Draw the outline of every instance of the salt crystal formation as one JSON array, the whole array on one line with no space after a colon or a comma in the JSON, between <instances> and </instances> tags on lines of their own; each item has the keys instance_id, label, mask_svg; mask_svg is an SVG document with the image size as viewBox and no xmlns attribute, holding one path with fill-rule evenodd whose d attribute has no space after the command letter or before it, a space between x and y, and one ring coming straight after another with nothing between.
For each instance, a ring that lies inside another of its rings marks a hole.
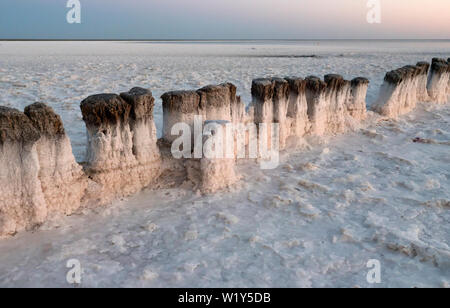
<instances>
[{"instance_id":1,"label":"salt crystal formation","mask_svg":"<svg viewBox=\"0 0 450 308\"><path fill-rule=\"evenodd\" d=\"M39 164L38 155L36 149L36 143L40 137L39 133L34 127L29 118L24 114L18 110L5 107L0 107L0 220L0 235L9 235L26 228L30 228L44 221L47 215L47 210L44 196L39 179Z\"/></svg>"},{"instance_id":2,"label":"salt crystal formation","mask_svg":"<svg viewBox=\"0 0 450 308\"><path fill-rule=\"evenodd\" d=\"M308 108L307 111L308 115L311 125L311 133L320 136L325 134L327 129L326 125L328 118L327 113L328 109L328 105L326 99L326 92L327 84L319 78L315 76L310 76L306 78L306 96Z\"/></svg>"},{"instance_id":3,"label":"salt crystal formation","mask_svg":"<svg viewBox=\"0 0 450 308\"><path fill-rule=\"evenodd\" d=\"M153 114L154 98L149 90L135 88L120 96L115 94L102 94L90 96L81 103L81 109L87 129L88 142L87 157L87 172L92 180L100 186L99 191L94 193L101 198L98 203L108 202L115 198L129 195L139 191L153 182L160 175L161 169L159 149L156 144L156 131L153 120Z\"/></svg>"},{"instance_id":4,"label":"salt crystal formation","mask_svg":"<svg viewBox=\"0 0 450 308\"><path fill-rule=\"evenodd\" d=\"M433 58L429 77L427 86L429 95L431 100L436 103L446 103L448 100L448 88L450 80L450 65L445 59Z\"/></svg>"},{"instance_id":5,"label":"salt crystal formation","mask_svg":"<svg viewBox=\"0 0 450 308\"><path fill-rule=\"evenodd\" d=\"M299 137L303 137L310 128L310 123L308 117L308 107L306 97L306 82L304 79L296 77L288 77L286 79L289 84L289 99L287 111L287 120L290 125L290 130L289 135L299 138Z\"/></svg>"},{"instance_id":6,"label":"salt crystal formation","mask_svg":"<svg viewBox=\"0 0 450 308\"><path fill-rule=\"evenodd\" d=\"M281 78L273 78L272 81L274 86L273 97L273 123L278 123L279 127L279 148L283 150L286 146L286 142L290 132L290 124L287 120L287 113L290 93L289 88L289 83L285 80Z\"/></svg>"},{"instance_id":7,"label":"salt crystal formation","mask_svg":"<svg viewBox=\"0 0 450 308\"><path fill-rule=\"evenodd\" d=\"M30 229L44 222L50 216L61 214L71 214L81 206L81 199L88 184L81 167L75 161L69 139L66 135L60 117L54 113L52 109L41 103L36 103L25 108L25 113L10 108L0 107L0 236L13 234L24 229Z\"/></svg>"},{"instance_id":8,"label":"salt crystal formation","mask_svg":"<svg viewBox=\"0 0 450 308\"><path fill-rule=\"evenodd\" d=\"M239 97L236 96L236 88L231 82L219 85L210 85L195 91L176 91L168 92L162 95L163 107L163 137L166 141L171 142L175 140L179 136L172 135L171 130L176 123L185 123L191 126L193 132L194 116L202 116L203 120L218 120L216 119L231 121L234 123L243 122L245 115L245 108Z\"/></svg>"},{"instance_id":9,"label":"salt crystal formation","mask_svg":"<svg viewBox=\"0 0 450 308\"><path fill-rule=\"evenodd\" d=\"M231 119L231 120L233 124L242 123L246 123L251 119L252 119L251 115L247 114L246 111L245 105L241 100L240 96L235 95L237 90L235 85L228 83L226 84L229 90L230 99Z\"/></svg>"},{"instance_id":10,"label":"salt crystal formation","mask_svg":"<svg viewBox=\"0 0 450 308\"><path fill-rule=\"evenodd\" d=\"M287 113L290 96L289 85L288 81L280 78L274 78L270 79L257 79L252 81L252 96L253 100L252 105L255 111L254 122L257 125L264 123L268 124L275 123L279 124L279 144L280 149L284 149L291 129L290 121L287 121ZM272 136L269 132L267 144L271 145Z\"/></svg>"},{"instance_id":11,"label":"salt crystal formation","mask_svg":"<svg viewBox=\"0 0 450 308\"><path fill-rule=\"evenodd\" d=\"M319 77L311 76L306 78L306 98L308 106L308 114L311 125L311 129L310 133L318 136L339 134L345 132L354 127L354 123L359 123L366 118L366 104L365 100L369 82L366 78L359 77L349 81L344 79L341 75L333 74L329 74L324 76L323 82Z\"/></svg>"},{"instance_id":12,"label":"salt crystal formation","mask_svg":"<svg viewBox=\"0 0 450 308\"><path fill-rule=\"evenodd\" d=\"M178 123L183 123L188 124L191 128L191 135L194 131L194 120L196 116L202 116L202 125L216 125L225 127L224 123L233 124L246 124L248 116L245 111L245 106L236 95L236 87L230 83L218 85L210 85L202 88L196 91L175 91L166 93L162 95L163 105L163 138L166 142L171 143L180 136L172 134L172 126ZM183 159L188 179L197 185L203 193L210 193L227 187L236 181L236 176L234 170L236 150L233 145L229 145L232 158L212 158L204 157L200 159ZM229 133L232 143L236 139L232 129ZM213 140L220 138L214 135L209 137ZM205 151L204 155L209 154Z\"/></svg>"},{"instance_id":13,"label":"salt crystal formation","mask_svg":"<svg viewBox=\"0 0 450 308\"><path fill-rule=\"evenodd\" d=\"M360 121L365 120L366 116L366 97L369 84L369 80L365 78L361 77L357 77L351 81L351 96L349 102L348 100L346 105L347 109L347 113L356 120Z\"/></svg>"},{"instance_id":14,"label":"salt crystal formation","mask_svg":"<svg viewBox=\"0 0 450 308\"><path fill-rule=\"evenodd\" d=\"M430 66L431 65L427 62L419 62L415 65L420 68L419 77L418 75L417 94L417 100L420 102L426 102L430 101L430 99L427 88L428 78L428 74Z\"/></svg>"},{"instance_id":15,"label":"salt crystal formation","mask_svg":"<svg viewBox=\"0 0 450 308\"><path fill-rule=\"evenodd\" d=\"M341 75L331 74L325 76L323 82L319 77L311 76L305 79L292 77L284 79L277 78L267 79L254 79L252 85L252 95L255 112L254 123L280 123L280 149L285 149L286 141L289 137L302 137L308 133L318 135L333 134L345 132L348 128L349 117L359 121L363 120L366 115L366 104L365 99L369 81L364 78L356 78L352 81L346 81Z\"/></svg>"},{"instance_id":16,"label":"salt crystal formation","mask_svg":"<svg viewBox=\"0 0 450 308\"><path fill-rule=\"evenodd\" d=\"M177 137L176 135L172 135L171 131L173 126L178 123L185 123L190 125L193 131L194 117L195 115L199 115L199 110L200 96L194 91L173 91L164 94L161 98L163 102L163 138L168 142L174 141Z\"/></svg>"},{"instance_id":17,"label":"salt crystal formation","mask_svg":"<svg viewBox=\"0 0 450 308\"><path fill-rule=\"evenodd\" d=\"M422 64L423 65L410 66L410 65L387 73L385 77L384 82L380 90L379 96L373 107L374 110L382 115L394 118L409 112L413 110L420 99L428 99L423 91L423 76L425 73L426 65Z\"/></svg>"},{"instance_id":18,"label":"salt crystal formation","mask_svg":"<svg viewBox=\"0 0 450 308\"><path fill-rule=\"evenodd\" d=\"M273 123L273 102L274 88L274 84L271 79L256 79L252 81L252 86L251 90L252 96L252 103L254 107L254 119L255 123Z\"/></svg>"},{"instance_id":19,"label":"salt crystal formation","mask_svg":"<svg viewBox=\"0 0 450 308\"><path fill-rule=\"evenodd\" d=\"M153 116L154 100L151 92L146 89L136 87L130 90L129 92L121 93L121 97L131 106L130 115L130 128L133 135L133 153L140 165L148 167L152 165L155 167L159 163L160 157L159 149L156 145L157 138L157 134ZM148 175L141 179L145 182L153 179L155 175Z\"/></svg>"},{"instance_id":20,"label":"salt crystal formation","mask_svg":"<svg viewBox=\"0 0 450 308\"><path fill-rule=\"evenodd\" d=\"M25 108L24 112L28 117L40 135L40 139L36 143L36 147L39 163L39 178L49 214L54 213L71 214L81 206L81 200L84 195L87 185L87 179L80 166L75 160L70 141L66 134L60 116L54 113L53 109L42 103L35 103Z\"/></svg>"},{"instance_id":21,"label":"salt crystal formation","mask_svg":"<svg viewBox=\"0 0 450 308\"><path fill-rule=\"evenodd\" d=\"M236 161L234 155L231 157L227 157L226 153L227 143L227 132L226 125L231 122L226 121L206 121L205 126L211 127L211 134L204 137L204 157L200 161L200 188L203 193L213 193L228 187L237 182L238 178L235 171L235 167Z\"/></svg>"},{"instance_id":22,"label":"salt crystal formation","mask_svg":"<svg viewBox=\"0 0 450 308\"><path fill-rule=\"evenodd\" d=\"M347 101L350 101L351 93L351 82L344 79L342 76L334 74L330 74L323 77L326 84L325 99L328 107L326 112L327 114L327 121L325 131L331 134L346 132Z\"/></svg>"},{"instance_id":23,"label":"salt crystal formation","mask_svg":"<svg viewBox=\"0 0 450 308\"><path fill-rule=\"evenodd\" d=\"M419 62L414 66L409 65L404 67L387 73L386 75L377 100L372 109L386 117L396 118L413 110L416 106L418 102L444 103L448 101L447 87L448 87L450 72L450 67L446 60L442 59L434 58L431 65L431 70L428 62Z\"/></svg>"}]
</instances>

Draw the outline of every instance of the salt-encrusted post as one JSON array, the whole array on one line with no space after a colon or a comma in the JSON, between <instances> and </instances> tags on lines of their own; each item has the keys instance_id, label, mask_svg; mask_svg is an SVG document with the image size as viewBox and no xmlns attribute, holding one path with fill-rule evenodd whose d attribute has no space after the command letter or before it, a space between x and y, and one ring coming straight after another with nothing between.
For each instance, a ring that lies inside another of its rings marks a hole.
<instances>
[{"instance_id":1,"label":"salt-encrusted post","mask_svg":"<svg viewBox=\"0 0 450 308\"><path fill-rule=\"evenodd\" d=\"M394 118L398 117L398 116L409 112L415 108L418 100L418 91L420 81L420 77L423 70L423 66L405 66L405 67L389 72L386 74L383 85L381 87L378 99L374 105L373 109L382 115Z\"/></svg>"},{"instance_id":2,"label":"salt-encrusted post","mask_svg":"<svg viewBox=\"0 0 450 308\"><path fill-rule=\"evenodd\" d=\"M230 84L223 84L219 85L209 85L197 90L200 100L199 104L200 110L199 114L202 114L205 118L205 120L211 120L218 119L227 121L231 121L231 105L232 101L235 101L235 96L231 97L234 89L234 95L236 94L234 86ZM232 89L230 87L234 88Z\"/></svg>"},{"instance_id":3,"label":"salt-encrusted post","mask_svg":"<svg viewBox=\"0 0 450 308\"><path fill-rule=\"evenodd\" d=\"M347 109L346 104L350 97L351 93L351 89L350 82L344 79L341 75L333 74L329 74L324 76L324 80L326 84L325 96L325 100L328 106L327 111L327 120L326 131L331 134L334 134L344 132L346 129L346 113Z\"/></svg>"},{"instance_id":4,"label":"salt-encrusted post","mask_svg":"<svg viewBox=\"0 0 450 308\"><path fill-rule=\"evenodd\" d=\"M15 109L0 106L0 224L0 236L11 235L21 230L31 228L45 221L47 214L47 209L44 196L39 179L39 158L36 149L36 142L40 139L40 134L33 125L30 119L23 113Z\"/></svg>"},{"instance_id":5,"label":"salt-encrusted post","mask_svg":"<svg viewBox=\"0 0 450 308\"><path fill-rule=\"evenodd\" d=\"M82 168L75 160L70 141L65 132L63 124L60 116L54 113L53 109L42 103L35 103L25 108L24 112L28 117L40 135L39 139L36 143L36 147L39 163L39 178L45 198L49 215L60 214L70 215L79 208L87 186L87 178L82 170Z\"/></svg>"},{"instance_id":6,"label":"salt-encrusted post","mask_svg":"<svg viewBox=\"0 0 450 308\"><path fill-rule=\"evenodd\" d=\"M231 119L233 124L244 123L248 122L248 118L246 113L245 104L241 101L241 97L236 95L236 93L237 89L235 85L231 83L227 83L223 85L225 85L228 87L229 91L231 106L230 105L231 111Z\"/></svg>"},{"instance_id":7,"label":"salt-encrusted post","mask_svg":"<svg viewBox=\"0 0 450 308\"><path fill-rule=\"evenodd\" d=\"M351 98L347 104L347 110L348 114L356 120L361 121L366 118L366 97L369 84L369 80L362 77L358 77L351 80Z\"/></svg>"},{"instance_id":8,"label":"salt-encrusted post","mask_svg":"<svg viewBox=\"0 0 450 308\"><path fill-rule=\"evenodd\" d=\"M213 121L207 120L204 124L204 132L207 132L204 136L204 156L200 161L200 188L203 193L212 193L228 187L235 183L238 179L235 170L235 158L234 153L230 156L227 155L227 149L233 141L234 136L230 135L231 130L226 128L232 123L223 120Z\"/></svg>"},{"instance_id":9,"label":"salt-encrusted post","mask_svg":"<svg viewBox=\"0 0 450 308\"><path fill-rule=\"evenodd\" d=\"M234 123L240 122L245 119L245 107L236 95L236 88L231 82L218 85L210 85L202 88L196 91L176 91L168 92L162 95L163 105L163 137L167 142L172 142L179 136L172 135L171 131L173 126L177 123L185 123L189 125L193 131L194 120L195 116L202 116L203 121L210 120L217 120L215 119L230 121Z\"/></svg>"},{"instance_id":10,"label":"salt-encrusted post","mask_svg":"<svg viewBox=\"0 0 450 308\"><path fill-rule=\"evenodd\" d=\"M154 136L153 115L153 99L150 93L136 88L122 95L126 100L115 94L101 94L90 96L81 103L83 118L86 124L88 137L87 164L87 171L92 179L101 186L100 203L108 202L117 197L126 196L136 192L147 186L160 175L159 153L156 146L156 140Z\"/></svg>"},{"instance_id":11,"label":"salt-encrusted post","mask_svg":"<svg viewBox=\"0 0 450 308\"><path fill-rule=\"evenodd\" d=\"M131 105L127 104L119 95L113 94L98 94L89 97L81 102L81 109L87 129L88 144L86 160L92 170L99 171L119 169L126 166L135 164L135 158L132 152L132 134L129 125L129 118L131 109Z\"/></svg>"},{"instance_id":12,"label":"salt-encrusted post","mask_svg":"<svg viewBox=\"0 0 450 308\"><path fill-rule=\"evenodd\" d=\"M258 129L258 139L261 143L262 138L266 138L263 140L267 140L268 149L270 149L272 145L272 136L271 131L262 132L260 128L260 124L266 124L270 126L274 121L274 98L275 84L272 79L260 78L252 81L252 86L251 90L252 98L252 105L254 112L254 122Z\"/></svg>"},{"instance_id":13,"label":"salt-encrusted post","mask_svg":"<svg viewBox=\"0 0 450 308\"><path fill-rule=\"evenodd\" d=\"M272 78L273 88L274 86L273 99L273 123L279 123L279 149L283 150L286 146L287 139L289 136L290 124L287 120L287 112L289 100L289 83L285 79L279 78Z\"/></svg>"},{"instance_id":14,"label":"salt-encrusted post","mask_svg":"<svg viewBox=\"0 0 450 308\"><path fill-rule=\"evenodd\" d=\"M149 183L155 179L155 175L159 172L161 156L157 144L157 135L153 112L155 100L152 95L152 92L147 89L136 87L127 92L121 93L121 97L131 106L130 115L130 128L133 134L133 154L141 166L149 171L141 174L145 177L141 181Z\"/></svg>"},{"instance_id":15,"label":"salt-encrusted post","mask_svg":"<svg viewBox=\"0 0 450 308\"><path fill-rule=\"evenodd\" d=\"M179 136L175 135L172 135L172 127L178 123L185 123L191 126L191 131L193 131L194 117L200 114L199 110L200 98L196 91L173 91L162 94L163 118L163 138L168 142L172 142Z\"/></svg>"},{"instance_id":16,"label":"salt-encrusted post","mask_svg":"<svg viewBox=\"0 0 450 308\"><path fill-rule=\"evenodd\" d=\"M380 89L380 92L378 98L373 107L373 110L383 115L388 116L393 116L398 115L398 105L400 105L399 99L401 94L400 93L400 85L403 81L404 76L401 72L397 70L389 71L385 76L384 81Z\"/></svg>"},{"instance_id":17,"label":"salt-encrusted post","mask_svg":"<svg viewBox=\"0 0 450 308\"><path fill-rule=\"evenodd\" d=\"M308 115L311 125L311 133L320 136L325 134L327 127L327 114L328 106L325 95L326 93L327 84L317 77L313 76L306 77L306 96L308 107Z\"/></svg>"},{"instance_id":18,"label":"salt-encrusted post","mask_svg":"<svg viewBox=\"0 0 450 308\"><path fill-rule=\"evenodd\" d=\"M252 93L252 103L255 109L254 120L257 125L261 123L273 123L273 102L274 88L274 84L271 79L256 79L252 81L251 95Z\"/></svg>"},{"instance_id":19,"label":"salt-encrusted post","mask_svg":"<svg viewBox=\"0 0 450 308\"><path fill-rule=\"evenodd\" d=\"M87 178L82 170L81 166L77 164L73 155L70 141L66 134L60 117L54 113L53 109L42 103L35 103L25 108L24 113L14 109L4 107L0 107L0 196L0 235L12 234L23 229L28 229L42 223L50 217L62 214L71 214L83 205L82 201L88 184Z\"/></svg>"},{"instance_id":20,"label":"salt-encrusted post","mask_svg":"<svg viewBox=\"0 0 450 308\"><path fill-rule=\"evenodd\" d=\"M292 136L299 137L303 137L309 129L310 125L307 112L308 112L308 109L306 97L306 82L304 79L296 77L289 77L285 79L289 82L289 100L287 112L287 118L291 125L290 134Z\"/></svg>"},{"instance_id":21,"label":"salt-encrusted post","mask_svg":"<svg viewBox=\"0 0 450 308\"><path fill-rule=\"evenodd\" d=\"M417 92L419 78L422 68L417 66L407 65L400 69L405 71L406 80L405 85L402 91L406 94L404 97L404 113L412 111L416 106L418 101Z\"/></svg>"},{"instance_id":22,"label":"salt-encrusted post","mask_svg":"<svg viewBox=\"0 0 450 308\"><path fill-rule=\"evenodd\" d=\"M432 102L439 103L446 103L448 99L447 88L449 84L450 74L450 67L446 60L437 58L433 58L427 85L428 93Z\"/></svg>"},{"instance_id":23,"label":"salt-encrusted post","mask_svg":"<svg viewBox=\"0 0 450 308\"><path fill-rule=\"evenodd\" d=\"M427 62L419 62L415 65L419 68L417 86L417 98L418 102L428 102L430 99L427 89L428 73L430 66L431 65Z\"/></svg>"}]
</instances>

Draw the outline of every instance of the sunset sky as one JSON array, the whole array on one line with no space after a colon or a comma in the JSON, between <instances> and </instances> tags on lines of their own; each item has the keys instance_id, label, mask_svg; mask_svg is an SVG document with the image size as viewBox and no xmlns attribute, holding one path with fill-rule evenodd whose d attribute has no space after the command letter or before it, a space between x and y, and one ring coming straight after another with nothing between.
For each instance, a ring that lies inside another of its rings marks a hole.
<instances>
[{"instance_id":1,"label":"sunset sky","mask_svg":"<svg viewBox=\"0 0 450 308\"><path fill-rule=\"evenodd\" d=\"M41 38L56 39L229 39L341 39L349 38L388 39L402 38L407 39L450 39L450 0L381 0L381 24L369 24L365 18L369 10L367 6L368 0L129 0L81 0L81 24L67 24L66 15L69 10L66 6L67 0L0 0L0 39L37 39Z\"/></svg>"}]
</instances>

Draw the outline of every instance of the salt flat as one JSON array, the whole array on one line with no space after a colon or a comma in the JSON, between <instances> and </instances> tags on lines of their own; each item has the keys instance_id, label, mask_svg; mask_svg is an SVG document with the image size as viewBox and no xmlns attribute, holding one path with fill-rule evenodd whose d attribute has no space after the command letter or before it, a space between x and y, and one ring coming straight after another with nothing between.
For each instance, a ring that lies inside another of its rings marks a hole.
<instances>
[{"instance_id":1,"label":"salt flat","mask_svg":"<svg viewBox=\"0 0 450 308\"><path fill-rule=\"evenodd\" d=\"M326 140L305 139L305 147L290 155L284 155L280 168L263 171L253 164L240 166L244 179L236 190L206 197L181 189L147 191L108 207L48 223L35 233L24 233L0 242L0 286L67 286L65 264L68 259L80 259L83 269L82 286L219 287L292 287L351 286L372 287L366 280L368 259L379 259L382 267L382 286L421 287L450 287L449 209L450 205L450 106L423 106L396 121L374 122L362 130ZM370 79L369 104L374 101L385 73L397 67L436 57L449 57L450 42L339 42L324 41L320 42L153 43L143 42L0 42L0 104L21 109L34 101L47 102L62 116L78 160L82 161L86 143L84 126L79 109L79 102L88 95L103 92L123 92L135 86L149 87L157 98L165 91L196 88L212 83L233 82L245 102L249 102L251 80L258 77L273 76L341 74L348 78L362 76ZM158 99L155 110L157 127L161 129L161 103ZM417 137L428 140L428 144L411 141Z\"/></svg>"},{"instance_id":2,"label":"salt flat","mask_svg":"<svg viewBox=\"0 0 450 308\"><path fill-rule=\"evenodd\" d=\"M360 76L369 78L371 82L368 94L369 103L374 102L386 71L425 60L430 61L432 57L449 57L450 41L423 42L367 41L306 41L302 42L222 42L200 43L186 42L182 43L164 42L153 43L147 42L0 42L0 104L21 108L36 101L46 102L62 117L77 160L83 161L86 141L84 125L79 107L80 102L89 95L106 92L121 93L135 86L150 88L156 98L155 117L157 128L162 131L162 112L160 96L167 91L185 89L196 89L205 85L232 82L237 86L238 92L247 104L250 100L251 79L269 76L300 76L316 75L320 77L330 73L338 73L349 79ZM317 57L298 58L313 55Z\"/></svg>"}]
</instances>

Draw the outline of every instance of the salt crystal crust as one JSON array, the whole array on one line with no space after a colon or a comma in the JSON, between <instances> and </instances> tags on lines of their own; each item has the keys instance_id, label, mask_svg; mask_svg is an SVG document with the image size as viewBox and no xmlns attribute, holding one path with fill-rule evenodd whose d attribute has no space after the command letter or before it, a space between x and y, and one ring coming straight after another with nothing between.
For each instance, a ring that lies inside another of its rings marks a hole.
<instances>
[{"instance_id":1,"label":"salt crystal crust","mask_svg":"<svg viewBox=\"0 0 450 308\"><path fill-rule=\"evenodd\" d=\"M185 123L191 126L193 131L194 116L202 116L203 120L226 120L235 123L240 123L244 121L246 116L245 111L245 107L238 96L236 96L236 87L230 83L226 83L219 85L210 85L202 88L196 91L176 91L168 92L162 95L163 107L163 138L170 143L178 137L171 134L172 127L177 123Z\"/></svg>"},{"instance_id":2,"label":"salt crystal crust","mask_svg":"<svg viewBox=\"0 0 450 308\"><path fill-rule=\"evenodd\" d=\"M103 94L91 96L81 102L81 109L87 129L88 147L86 159L87 163L86 172L95 183L99 184L91 194L100 195L98 203L106 203L116 198L130 195L139 191L151 184L160 174L161 170L160 155L156 142L156 130L153 119L154 99L150 91L139 88L134 88L129 91L120 95L112 94Z\"/></svg>"},{"instance_id":3,"label":"salt crystal crust","mask_svg":"<svg viewBox=\"0 0 450 308\"><path fill-rule=\"evenodd\" d=\"M70 142L65 133L61 119L51 108L41 103L36 103L25 108L25 112L23 113L15 109L0 107L0 196L0 236L13 234L24 229L31 229L41 224L51 217L60 214L68 215L74 212L82 205L81 200L87 185L87 178L73 156Z\"/></svg>"},{"instance_id":4,"label":"salt crystal crust","mask_svg":"<svg viewBox=\"0 0 450 308\"><path fill-rule=\"evenodd\" d=\"M40 138L35 144L39 162L39 178L49 214L54 213L69 215L82 206L81 201L87 186L87 179L80 166L75 160L70 141L65 132L61 118L49 107L42 103L35 103L25 108L24 112L31 121L36 129L40 134Z\"/></svg>"},{"instance_id":5,"label":"salt crystal crust","mask_svg":"<svg viewBox=\"0 0 450 308\"><path fill-rule=\"evenodd\" d=\"M442 104L448 102L448 88L450 80L450 65L445 59L433 58L432 61L427 87L430 98L433 102Z\"/></svg>"},{"instance_id":6,"label":"salt crystal crust","mask_svg":"<svg viewBox=\"0 0 450 308\"><path fill-rule=\"evenodd\" d=\"M222 131L222 135L214 133L209 136L205 136L205 144L208 142L215 146L207 147L204 152L205 156L200 161L200 188L203 193L213 193L223 189L229 187L238 181L238 177L235 170L236 161L234 156L232 157L226 157L225 150L227 145L226 142L226 125L231 122L221 120L223 121L206 121L204 125L211 125L215 130L219 129ZM223 150L221 151L216 148L221 146Z\"/></svg>"},{"instance_id":7,"label":"salt crystal crust","mask_svg":"<svg viewBox=\"0 0 450 308\"><path fill-rule=\"evenodd\" d=\"M445 59L433 58L431 65L426 62L418 62L415 66L409 65L404 67L387 73L386 75L377 100L372 109L386 117L396 118L413 110L419 102L423 102L441 104L448 102L448 97L450 78L450 66Z\"/></svg>"},{"instance_id":8,"label":"salt crystal crust","mask_svg":"<svg viewBox=\"0 0 450 308\"><path fill-rule=\"evenodd\" d=\"M424 66L415 66L407 66L387 73L385 77L383 85L381 87L378 99L374 105L373 109L382 115L394 118L409 112L415 108L419 100L418 96L421 92L419 89L424 87L419 85L419 83L423 82L423 72ZM426 98L422 92L421 97Z\"/></svg>"}]
</instances>

